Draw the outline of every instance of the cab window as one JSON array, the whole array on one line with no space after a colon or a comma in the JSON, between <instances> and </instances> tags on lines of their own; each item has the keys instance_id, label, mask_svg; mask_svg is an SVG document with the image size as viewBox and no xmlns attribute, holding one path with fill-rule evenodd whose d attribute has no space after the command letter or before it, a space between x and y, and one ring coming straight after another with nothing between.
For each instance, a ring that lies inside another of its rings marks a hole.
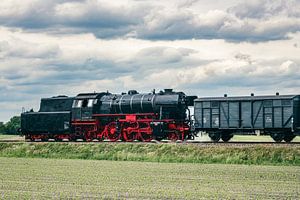
<instances>
[{"instance_id":1,"label":"cab window","mask_svg":"<svg viewBox=\"0 0 300 200\"><path fill-rule=\"evenodd\" d=\"M76 100L74 106L72 107L79 108L82 106L82 100Z\"/></svg>"},{"instance_id":2,"label":"cab window","mask_svg":"<svg viewBox=\"0 0 300 200\"><path fill-rule=\"evenodd\" d=\"M94 102L94 100L93 99L89 99L88 102L87 108L88 107L92 107Z\"/></svg>"}]
</instances>

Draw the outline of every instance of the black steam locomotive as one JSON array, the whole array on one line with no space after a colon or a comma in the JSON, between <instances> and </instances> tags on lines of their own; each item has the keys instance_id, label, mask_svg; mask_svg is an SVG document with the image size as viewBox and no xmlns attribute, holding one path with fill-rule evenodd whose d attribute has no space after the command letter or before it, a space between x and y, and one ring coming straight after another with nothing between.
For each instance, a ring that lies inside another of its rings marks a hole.
<instances>
[{"instance_id":1,"label":"black steam locomotive","mask_svg":"<svg viewBox=\"0 0 300 200\"><path fill-rule=\"evenodd\" d=\"M72 141L79 139L86 141L99 140L106 140L115 141L119 140L128 141L138 140L147 142L153 139L160 140L164 139L177 140L193 139L196 132L203 131L207 132L212 141L217 142L221 139L225 142L229 141L235 134L251 134L257 131L269 135L277 142L285 141L290 143L296 135L300 135L300 95L289 95L257 96L228 97L227 94L223 97L201 98L194 96L187 96L182 92L173 92L171 88L163 91L141 94L134 90L119 94L112 94L107 92L99 93L88 93L80 94L75 97L60 96L49 98L42 98L39 112L26 112L21 114L21 130L27 140L33 141L38 139L44 141L50 139L61 141L65 139ZM192 119L188 106L193 106L194 112Z\"/></svg>"},{"instance_id":2,"label":"black steam locomotive","mask_svg":"<svg viewBox=\"0 0 300 200\"><path fill-rule=\"evenodd\" d=\"M191 128L191 121L188 106L192 106L195 96L187 96L182 92L173 92L172 89L166 89L157 93L139 94L136 90L131 90L127 93L117 94L112 94L107 92L99 93L88 93L80 94L75 97L60 96L49 98L42 98L39 112L26 112L21 114L21 130L27 140L33 141L37 139L44 141L51 139L58 141L65 139L72 141L79 139L86 141L99 140L107 140L114 141L118 140L129 141L138 140L147 142L153 139L159 140L163 139L178 140L183 140L194 137Z\"/></svg>"}]
</instances>

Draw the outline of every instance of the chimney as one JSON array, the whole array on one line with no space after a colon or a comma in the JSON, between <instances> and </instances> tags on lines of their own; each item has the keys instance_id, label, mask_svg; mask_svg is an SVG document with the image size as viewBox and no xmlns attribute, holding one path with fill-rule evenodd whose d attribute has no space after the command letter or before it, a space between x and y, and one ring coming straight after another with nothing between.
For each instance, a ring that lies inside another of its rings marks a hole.
<instances>
[{"instance_id":1,"label":"chimney","mask_svg":"<svg viewBox=\"0 0 300 200\"><path fill-rule=\"evenodd\" d=\"M254 96L254 93L251 93L251 96Z\"/></svg>"},{"instance_id":2,"label":"chimney","mask_svg":"<svg viewBox=\"0 0 300 200\"><path fill-rule=\"evenodd\" d=\"M227 94L224 94L224 97L227 97Z\"/></svg>"},{"instance_id":3,"label":"chimney","mask_svg":"<svg viewBox=\"0 0 300 200\"><path fill-rule=\"evenodd\" d=\"M276 96L279 96L279 92L276 92Z\"/></svg>"}]
</instances>

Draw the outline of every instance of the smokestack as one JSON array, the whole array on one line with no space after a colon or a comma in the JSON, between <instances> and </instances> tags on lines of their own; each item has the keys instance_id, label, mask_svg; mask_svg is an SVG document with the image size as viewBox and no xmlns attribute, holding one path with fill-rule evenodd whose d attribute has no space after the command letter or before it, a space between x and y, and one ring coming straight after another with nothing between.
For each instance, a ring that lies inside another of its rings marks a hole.
<instances>
[{"instance_id":1,"label":"smokestack","mask_svg":"<svg viewBox=\"0 0 300 200\"><path fill-rule=\"evenodd\" d=\"M224 94L224 97L227 97L227 94Z\"/></svg>"},{"instance_id":2,"label":"smokestack","mask_svg":"<svg viewBox=\"0 0 300 200\"><path fill-rule=\"evenodd\" d=\"M279 92L276 92L276 96L279 96Z\"/></svg>"},{"instance_id":3,"label":"smokestack","mask_svg":"<svg viewBox=\"0 0 300 200\"><path fill-rule=\"evenodd\" d=\"M254 93L251 93L251 96L254 96Z\"/></svg>"}]
</instances>

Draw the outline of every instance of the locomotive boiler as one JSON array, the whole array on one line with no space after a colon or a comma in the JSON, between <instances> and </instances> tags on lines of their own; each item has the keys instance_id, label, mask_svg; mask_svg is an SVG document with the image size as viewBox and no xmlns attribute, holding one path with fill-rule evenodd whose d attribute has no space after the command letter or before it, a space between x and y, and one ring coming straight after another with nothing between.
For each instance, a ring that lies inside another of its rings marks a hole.
<instances>
[{"instance_id":1,"label":"locomotive boiler","mask_svg":"<svg viewBox=\"0 0 300 200\"><path fill-rule=\"evenodd\" d=\"M105 140L115 141L119 140L128 141L138 140L147 142L153 139L159 140L163 139L178 140L183 140L194 137L191 128L191 121L188 106L192 106L195 96L187 96L182 92L175 92L171 89L165 89L164 91L141 94L134 90L127 91L129 93L116 94L112 94L108 92L98 93L86 93L80 94L75 97L60 96L49 98L42 98L39 112L26 112L21 114L21 130L27 139L32 141L37 139L44 140L53 139L59 141L66 139L70 141L80 139L88 141L97 140Z\"/></svg>"}]
</instances>

